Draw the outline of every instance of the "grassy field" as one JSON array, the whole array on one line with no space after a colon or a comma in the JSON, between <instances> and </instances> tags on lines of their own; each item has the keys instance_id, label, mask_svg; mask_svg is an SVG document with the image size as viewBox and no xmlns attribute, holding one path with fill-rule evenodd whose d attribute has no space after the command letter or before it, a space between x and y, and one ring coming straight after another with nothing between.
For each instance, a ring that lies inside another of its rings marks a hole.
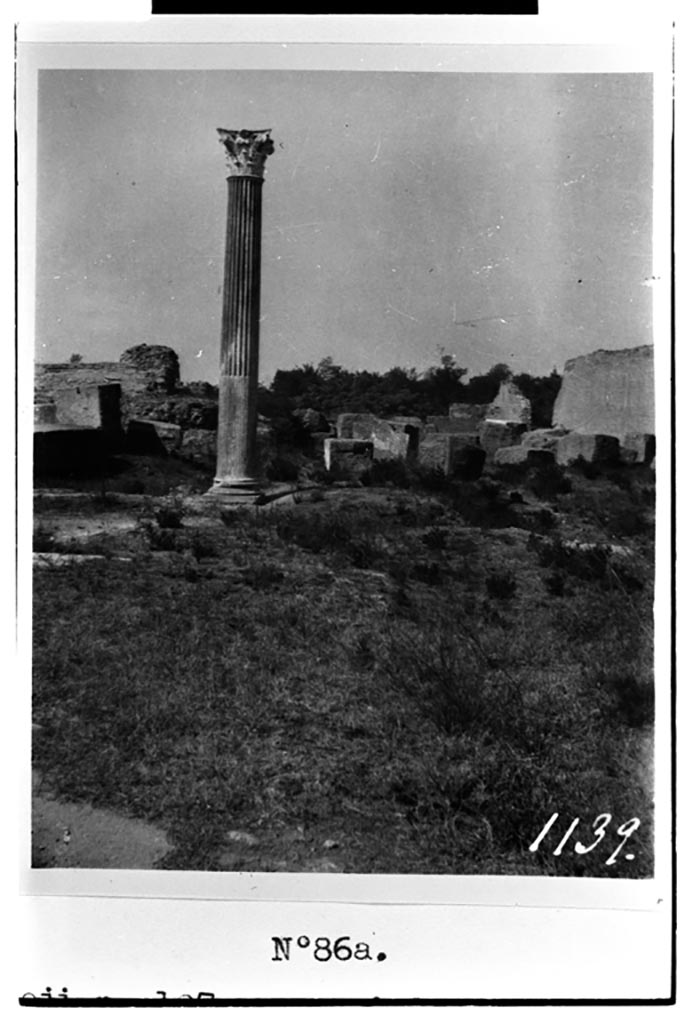
<instances>
[{"instance_id":1,"label":"grassy field","mask_svg":"<svg viewBox=\"0 0 693 1024\"><path fill-rule=\"evenodd\" d=\"M300 504L226 514L222 523L184 515L176 503L143 511L136 529L60 544L53 539L60 512L48 509L37 516L36 549L105 553L106 560L35 571L34 596L34 765L57 794L159 824L175 847L162 869L416 873L494 873L644 877L653 873L651 759L654 690L652 674L653 480L648 471L537 473L527 481L507 474L472 483L387 486L387 470L367 488L328 488ZM595 844L594 819L611 814L604 838L589 853L575 853L575 843ZM622 840L616 829L635 817L641 820L613 864L605 863ZM554 812L560 817L534 853L529 847ZM574 818L581 820L559 855L553 852Z\"/></svg>"}]
</instances>

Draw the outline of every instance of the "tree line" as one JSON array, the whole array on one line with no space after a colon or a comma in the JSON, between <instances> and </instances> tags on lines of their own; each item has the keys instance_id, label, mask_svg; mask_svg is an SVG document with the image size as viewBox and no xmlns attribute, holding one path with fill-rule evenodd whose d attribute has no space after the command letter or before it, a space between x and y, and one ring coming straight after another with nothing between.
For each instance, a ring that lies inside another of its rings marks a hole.
<instances>
[{"instance_id":1,"label":"tree line","mask_svg":"<svg viewBox=\"0 0 693 1024\"><path fill-rule=\"evenodd\" d=\"M273 420L286 419L297 409L313 409L332 419L342 412L369 412L380 417L407 416L427 417L437 415L446 416L451 403L488 404L495 399L500 384L510 377L532 405L532 426L537 427L551 427L554 402L562 380L555 368L549 376L514 375L506 364L498 363L486 373L467 379L467 370L457 364L454 356L443 355L439 365L431 367L422 373L412 369L395 367L383 373L371 371L349 371L327 356L316 365L308 364L289 370L277 370L270 387L260 385L258 407L260 414Z\"/></svg>"}]
</instances>

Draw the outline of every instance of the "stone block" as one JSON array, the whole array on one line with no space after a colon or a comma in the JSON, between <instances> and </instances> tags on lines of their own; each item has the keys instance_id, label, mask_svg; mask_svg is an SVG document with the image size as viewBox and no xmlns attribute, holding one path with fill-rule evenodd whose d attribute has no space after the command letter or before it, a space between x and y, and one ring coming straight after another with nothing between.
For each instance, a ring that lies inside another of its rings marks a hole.
<instances>
[{"instance_id":1,"label":"stone block","mask_svg":"<svg viewBox=\"0 0 693 1024\"><path fill-rule=\"evenodd\" d=\"M406 430L406 428L413 428L421 431L423 428L423 420L419 417L396 416L388 418L387 422L396 430Z\"/></svg>"},{"instance_id":2,"label":"stone block","mask_svg":"<svg viewBox=\"0 0 693 1024\"><path fill-rule=\"evenodd\" d=\"M621 461L627 464L652 464L655 456L655 438L654 434L630 433L620 437L621 453Z\"/></svg>"},{"instance_id":3,"label":"stone block","mask_svg":"<svg viewBox=\"0 0 693 1024\"><path fill-rule=\"evenodd\" d=\"M38 476L87 476L102 472L111 449L108 433L98 428L45 424L35 429L33 438L34 474Z\"/></svg>"},{"instance_id":4,"label":"stone block","mask_svg":"<svg viewBox=\"0 0 693 1024\"><path fill-rule=\"evenodd\" d=\"M142 419L138 420L133 419L129 421L126 434L126 443L129 451L144 454L171 454L179 449L181 445L183 434L181 427L175 424L166 422Z\"/></svg>"},{"instance_id":5,"label":"stone block","mask_svg":"<svg viewBox=\"0 0 693 1024\"><path fill-rule=\"evenodd\" d=\"M439 470L447 476L458 476L468 479L474 479L481 475L485 460L485 452L479 446L468 443L466 435L431 433L420 442L418 453L418 464L429 469Z\"/></svg>"},{"instance_id":6,"label":"stone block","mask_svg":"<svg viewBox=\"0 0 693 1024\"><path fill-rule=\"evenodd\" d=\"M343 439L364 440L372 443L374 458L379 459L406 459L409 447L409 437L406 432L394 429L388 422L368 413L346 413L340 415L337 420L337 439Z\"/></svg>"},{"instance_id":7,"label":"stone block","mask_svg":"<svg viewBox=\"0 0 693 1024\"><path fill-rule=\"evenodd\" d=\"M554 406L553 424L587 435L596 434L618 437L631 433L654 433L654 370L653 345L620 350L601 350L568 361L565 365L561 387Z\"/></svg>"},{"instance_id":8,"label":"stone block","mask_svg":"<svg viewBox=\"0 0 693 1024\"><path fill-rule=\"evenodd\" d=\"M216 468L217 450L217 431L198 428L184 431L180 447L177 454L182 458L206 469L212 469Z\"/></svg>"},{"instance_id":9,"label":"stone block","mask_svg":"<svg viewBox=\"0 0 693 1024\"><path fill-rule=\"evenodd\" d=\"M420 441L424 430L424 425L422 420L417 417L395 417L387 421L395 432L405 434L408 438L408 445L406 451L406 457L412 460L416 458Z\"/></svg>"},{"instance_id":10,"label":"stone block","mask_svg":"<svg viewBox=\"0 0 693 1024\"><path fill-rule=\"evenodd\" d=\"M460 422L460 432L478 433L479 426L487 416L488 404L454 403L449 406L449 415L447 419L451 419ZM446 419L442 417L428 417L427 424L433 420L442 419Z\"/></svg>"},{"instance_id":11,"label":"stone block","mask_svg":"<svg viewBox=\"0 0 693 1024\"><path fill-rule=\"evenodd\" d=\"M493 455L499 448L517 445L521 442L522 436L527 431L527 424L519 421L504 421L487 419L480 427L479 444L488 455Z\"/></svg>"},{"instance_id":12,"label":"stone block","mask_svg":"<svg viewBox=\"0 0 693 1024\"><path fill-rule=\"evenodd\" d=\"M568 431L562 428L546 428L527 431L522 437L521 442L523 446L536 449L545 448L555 452L556 446L560 438L566 435Z\"/></svg>"},{"instance_id":13,"label":"stone block","mask_svg":"<svg viewBox=\"0 0 693 1024\"><path fill-rule=\"evenodd\" d=\"M373 442L367 440L350 438L326 438L324 442L324 459L326 470L333 472L346 472L355 476L369 468L373 460L374 450Z\"/></svg>"},{"instance_id":14,"label":"stone block","mask_svg":"<svg viewBox=\"0 0 693 1024\"><path fill-rule=\"evenodd\" d=\"M515 383L511 380L506 380L501 383L496 397L493 402L488 408L485 419L492 420L501 420L523 423L527 428L531 423L532 414L531 403L522 393Z\"/></svg>"},{"instance_id":15,"label":"stone block","mask_svg":"<svg viewBox=\"0 0 693 1024\"><path fill-rule=\"evenodd\" d=\"M427 418L425 426L425 436L436 433L466 435L468 437L476 437L478 440L479 431L483 422L483 417L478 418L448 417L432 416Z\"/></svg>"},{"instance_id":16,"label":"stone block","mask_svg":"<svg viewBox=\"0 0 693 1024\"><path fill-rule=\"evenodd\" d=\"M56 422L63 425L98 428L111 433L119 432L121 428L121 412L120 408L121 388L119 383L111 384L91 384L57 389L53 397L56 411Z\"/></svg>"},{"instance_id":17,"label":"stone block","mask_svg":"<svg viewBox=\"0 0 693 1024\"><path fill-rule=\"evenodd\" d=\"M592 434L572 432L559 439L555 450L556 462L560 465L569 465L579 459L592 463L618 461L620 453L620 445L617 437L601 434Z\"/></svg>"},{"instance_id":18,"label":"stone block","mask_svg":"<svg viewBox=\"0 0 693 1024\"><path fill-rule=\"evenodd\" d=\"M57 423L57 411L54 402L40 402L34 405L34 425L45 424L53 424Z\"/></svg>"},{"instance_id":19,"label":"stone block","mask_svg":"<svg viewBox=\"0 0 693 1024\"><path fill-rule=\"evenodd\" d=\"M553 451L547 448L532 448L520 445L497 448L494 455L494 463L498 466L514 466L539 467L555 464L555 455Z\"/></svg>"}]
</instances>

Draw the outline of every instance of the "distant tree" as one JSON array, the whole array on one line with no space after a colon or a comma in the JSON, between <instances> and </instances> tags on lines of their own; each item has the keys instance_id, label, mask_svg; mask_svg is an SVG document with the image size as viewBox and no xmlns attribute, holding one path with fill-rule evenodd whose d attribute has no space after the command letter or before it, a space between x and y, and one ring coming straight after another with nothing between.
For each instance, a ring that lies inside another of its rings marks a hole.
<instances>
[{"instance_id":1,"label":"distant tree","mask_svg":"<svg viewBox=\"0 0 693 1024\"><path fill-rule=\"evenodd\" d=\"M79 364L83 362L83 358L81 354L77 353L73 353L69 359L70 364L75 365Z\"/></svg>"},{"instance_id":2,"label":"distant tree","mask_svg":"<svg viewBox=\"0 0 693 1024\"><path fill-rule=\"evenodd\" d=\"M525 397L531 402L532 410L532 426L536 428L552 427L553 418L553 410L556 398L562 382L562 376L554 369L550 375L542 377L535 377L525 373L514 376L514 382Z\"/></svg>"},{"instance_id":3,"label":"distant tree","mask_svg":"<svg viewBox=\"0 0 693 1024\"><path fill-rule=\"evenodd\" d=\"M506 363L497 363L487 373L471 378L466 388L464 401L473 404L488 404L494 400L498 392L501 383L512 376L512 372Z\"/></svg>"},{"instance_id":4,"label":"distant tree","mask_svg":"<svg viewBox=\"0 0 693 1024\"><path fill-rule=\"evenodd\" d=\"M439 366L429 368L423 375L422 388L424 402L421 411L421 415L447 415L450 404L465 401L465 386L461 381L467 374L467 370L457 365L455 356L442 354Z\"/></svg>"}]
</instances>

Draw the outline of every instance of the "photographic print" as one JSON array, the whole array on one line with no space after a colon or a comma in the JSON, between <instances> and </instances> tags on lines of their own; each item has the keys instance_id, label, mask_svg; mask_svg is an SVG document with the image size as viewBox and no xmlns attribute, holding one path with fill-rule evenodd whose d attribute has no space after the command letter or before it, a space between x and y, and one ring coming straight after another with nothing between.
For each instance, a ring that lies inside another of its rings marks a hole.
<instances>
[{"instance_id":1,"label":"photographic print","mask_svg":"<svg viewBox=\"0 0 693 1024\"><path fill-rule=\"evenodd\" d=\"M645 879L653 876L655 423L653 327L653 77L644 73L459 73L319 70L117 69L72 66L39 71L37 105L33 584L32 867L363 875L522 876Z\"/></svg>"}]
</instances>

